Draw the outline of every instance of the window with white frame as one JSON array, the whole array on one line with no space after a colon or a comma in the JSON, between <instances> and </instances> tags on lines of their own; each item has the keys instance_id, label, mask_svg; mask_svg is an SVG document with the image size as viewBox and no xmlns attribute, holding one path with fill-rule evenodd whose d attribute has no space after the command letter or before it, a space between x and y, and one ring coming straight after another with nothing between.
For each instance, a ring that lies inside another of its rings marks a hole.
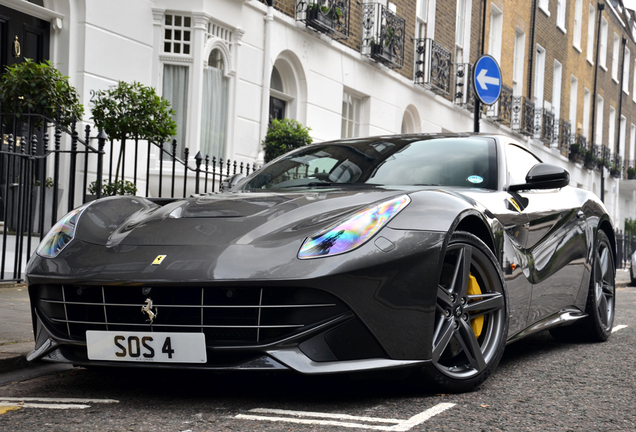
<instances>
[{"instance_id":1,"label":"window with white frame","mask_svg":"<svg viewBox=\"0 0 636 432\"><path fill-rule=\"evenodd\" d=\"M616 140L615 136L616 122L616 111L614 107L610 106L609 109L609 115L608 136L608 140L609 148L613 148ZM599 141L599 144L603 142Z\"/></svg>"},{"instance_id":2,"label":"window with white frame","mask_svg":"<svg viewBox=\"0 0 636 432\"><path fill-rule=\"evenodd\" d=\"M490 27L489 40L489 53L499 64L501 57L502 36L503 22L503 12L493 4L491 7Z\"/></svg>"},{"instance_id":3,"label":"window with white frame","mask_svg":"<svg viewBox=\"0 0 636 432\"><path fill-rule=\"evenodd\" d=\"M561 98L562 80L562 67L561 63L554 59L553 80L552 105L555 116L556 121L561 118L560 109Z\"/></svg>"},{"instance_id":4,"label":"window with white frame","mask_svg":"<svg viewBox=\"0 0 636 432\"><path fill-rule=\"evenodd\" d=\"M455 48L455 63L464 63L464 52L466 29L466 12L467 0L457 0L456 23Z\"/></svg>"},{"instance_id":5,"label":"window with white frame","mask_svg":"<svg viewBox=\"0 0 636 432\"><path fill-rule=\"evenodd\" d=\"M571 78L570 89L569 112L569 119L571 126L571 130L574 131L576 127L577 109L578 85L578 79L572 75Z\"/></svg>"},{"instance_id":6,"label":"window with white frame","mask_svg":"<svg viewBox=\"0 0 636 432\"><path fill-rule=\"evenodd\" d=\"M614 33L613 43L612 56L612 79L618 83L619 54L620 40L618 34Z\"/></svg>"},{"instance_id":7,"label":"window with white frame","mask_svg":"<svg viewBox=\"0 0 636 432\"><path fill-rule=\"evenodd\" d=\"M536 51L535 80L534 93L534 99L535 109L543 109L544 93L544 87L545 65L546 52L544 48L537 44Z\"/></svg>"},{"instance_id":8,"label":"window with white frame","mask_svg":"<svg viewBox=\"0 0 636 432\"><path fill-rule=\"evenodd\" d=\"M212 157L216 157L225 158L226 131L227 123L228 99L228 79L225 75L225 59L219 49L213 49L210 54L207 63L203 71L202 101L201 122L201 136L200 149L202 154Z\"/></svg>"},{"instance_id":9,"label":"window with white frame","mask_svg":"<svg viewBox=\"0 0 636 432\"><path fill-rule=\"evenodd\" d=\"M177 132L173 139L175 139L177 144L177 155L181 157L185 145L187 126L188 87L189 77L189 66L171 64L165 63L163 69L163 84L162 97L170 102L171 107L174 112L172 117L177 126Z\"/></svg>"},{"instance_id":10,"label":"window with white frame","mask_svg":"<svg viewBox=\"0 0 636 432\"><path fill-rule=\"evenodd\" d=\"M623 91L627 94L629 94L630 69L631 59L631 54L629 48L625 47L625 52L623 62L623 68L622 87Z\"/></svg>"},{"instance_id":11,"label":"window with white frame","mask_svg":"<svg viewBox=\"0 0 636 432\"><path fill-rule=\"evenodd\" d=\"M417 0L416 26L416 38L421 39L426 38L426 30L428 19L428 0Z\"/></svg>"},{"instance_id":12,"label":"window with white frame","mask_svg":"<svg viewBox=\"0 0 636 432\"><path fill-rule=\"evenodd\" d=\"M597 95L596 108L596 119L594 143L598 145L602 144L603 130L603 121L604 99L599 95Z\"/></svg>"},{"instance_id":13,"label":"window with white frame","mask_svg":"<svg viewBox=\"0 0 636 432\"><path fill-rule=\"evenodd\" d=\"M619 154L622 160L624 161L625 157L626 130L626 117L621 115L620 120L619 128L620 133L619 140ZM624 163L623 161L623 165L624 167Z\"/></svg>"},{"instance_id":14,"label":"window with white frame","mask_svg":"<svg viewBox=\"0 0 636 432\"><path fill-rule=\"evenodd\" d=\"M607 71L607 54L608 32L608 23L605 18L601 18L601 30L599 46L599 65Z\"/></svg>"},{"instance_id":15,"label":"window with white frame","mask_svg":"<svg viewBox=\"0 0 636 432\"><path fill-rule=\"evenodd\" d=\"M181 54L191 55L191 33L192 19L188 16L172 14L166 14L164 17L164 53Z\"/></svg>"},{"instance_id":16,"label":"window with white frame","mask_svg":"<svg viewBox=\"0 0 636 432\"><path fill-rule=\"evenodd\" d=\"M590 120L591 102L591 93L586 87L584 90L584 95L583 118L583 126L582 124L583 131L583 135L586 139L590 140L589 131Z\"/></svg>"},{"instance_id":17,"label":"window with white frame","mask_svg":"<svg viewBox=\"0 0 636 432\"><path fill-rule=\"evenodd\" d=\"M360 136L360 128L362 104L362 98L357 97L345 91L343 94L342 113L341 134L341 138L351 138Z\"/></svg>"},{"instance_id":18,"label":"window with white frame","mask_svg":"<svg viewBox=\"0 0 636 432\"><path fill-rule=\"evenodd\" d=\"M636 156L636 125L632 124L631 123L630 134L630 142L629 159L631 164L633 164ZM633 165L630 166L633 167Z\"/></svg>"},{"instance_id":19,"label":"window with white frame","mask_svg":"<svg viewBox=\"0 0 636 432\"><path fill-rule=\"evenodd\" d=\"M595 8L591 3L589 6L588 24L587 47L587 59L592 65L594 61L593 57L594 41L595 15Z\"/></svg>"},{"instance_id":20,"label":"window with white frame","mask_svg":"<svg viewBox=\"0 0 636 432\"><path fill-rule=\"evenodd\" d=\"M581 44L582 24L582 20L583 0L576 0L575 5L574 21L573 36L573 45L577 50L581 51Z\"/></svg>"},{"instance_id":21,"label":"window with white frame","mask_svg":"<svg viewBox=\"0 0 636 432\"><path fill-rule=\"evenodd\" d=\"M634 64L634 68L635 72L633 76L633 89L632 93L633 101L636 102L636 60L635 58Z\"/></svg>"},{"instance_id":22,"label":"window with white frame","mask_svg":"<svg viewBox=\"0 0 636 432\"><path fill-rule=\"evenodd\" d=\"M549 16L550 16L549 9L549 0L539 0L538 7L545 13Z\"/></svg>"},{"instance_id":23,"label":"window with white frame","mask_svg":"<svg viewBox=\"0 0 636 432\"><path fill-rule=\"evenodd\" d=\"M523 91L523 80L525 56L525 34L520 28L516 28L515 36L513 74L513 96L521 96Z\"/></svg>"},{"instance_id":24,"label":"window with white frame","mask_svg":"<svg viewBox=\"0 0 636 432\"><path fill-rule=\"evenodd\" d=\"M564 31L565 33L566 29L565 26L566 16L567 0L558 0L557 3L557 27Z\"/></svg>"}]
</instances>

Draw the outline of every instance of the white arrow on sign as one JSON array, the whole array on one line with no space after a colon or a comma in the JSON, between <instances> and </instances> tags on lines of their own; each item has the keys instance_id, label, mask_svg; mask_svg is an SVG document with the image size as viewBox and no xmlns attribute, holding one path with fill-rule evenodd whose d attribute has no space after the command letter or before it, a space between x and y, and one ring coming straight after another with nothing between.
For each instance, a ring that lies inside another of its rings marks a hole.
<instances>
[{"instance_id":1,"label":"white arrow on sign","mask_svg":"<svg viewBox=\"0 0 636 432\"><path fill-rule=\"evenodd\" d=\"M487 90L487 84L495 85L499 85L500 83L500 79L490 76L486 76L487 72L489 72L485 69L482 69L476 78L482 90Z\"/></svg>"}]
</instances>

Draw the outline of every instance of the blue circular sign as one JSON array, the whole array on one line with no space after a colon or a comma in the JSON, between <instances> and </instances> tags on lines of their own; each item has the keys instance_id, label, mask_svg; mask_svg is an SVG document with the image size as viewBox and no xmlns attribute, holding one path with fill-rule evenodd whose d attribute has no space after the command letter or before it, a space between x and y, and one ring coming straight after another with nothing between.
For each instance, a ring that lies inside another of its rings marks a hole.
<instances>
[{"instance_id":1,"label":"blue circular sign","mask_svg":"<svg viewBox=\"0 0 636 432\"><path fill-rule=\"evenodd\" d=\"M492 105L497 101L500 95L502 83L500 67L495 59L488 55L483 56L475 63L473 80L475 93L483 104Z\"/></svg>"}]
</instances>

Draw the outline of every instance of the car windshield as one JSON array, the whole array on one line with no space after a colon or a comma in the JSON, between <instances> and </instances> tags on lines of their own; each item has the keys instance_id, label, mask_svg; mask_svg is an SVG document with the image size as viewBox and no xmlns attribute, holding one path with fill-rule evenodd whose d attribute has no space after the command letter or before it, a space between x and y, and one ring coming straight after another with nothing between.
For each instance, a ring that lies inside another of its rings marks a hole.
<instances>
[{"instance_id":1,"label":"car windshield","mask_svg":"<svg viewBox=\"0 0 636 432\"><path fill-rule=\"evenodd\" d=\"M378 138L347 140L307 146L283 156L252 175L239 189L246 190L302 188L310 187L381 186L417 186L421 185L450 186L496 189L497 178L495 141L491 138L479 137L418 137Z\"/></svg>"}]
</instances>

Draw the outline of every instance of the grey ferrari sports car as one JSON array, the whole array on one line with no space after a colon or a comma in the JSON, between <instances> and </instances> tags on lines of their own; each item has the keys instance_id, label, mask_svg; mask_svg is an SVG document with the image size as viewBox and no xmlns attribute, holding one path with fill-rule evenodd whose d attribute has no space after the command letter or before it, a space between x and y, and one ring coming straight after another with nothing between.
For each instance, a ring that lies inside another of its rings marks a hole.
<instances>
[{"instance_id":1,"label":"grey ferrari sports car","mask_svg":"<svg viewBox=\"0 0 636 432\"><path fill-rule=\"evenodd\" d=\"M276 159L244 179L232 179L230 190L158 204L147 198L125 196L100 199L71 211L52 228L28 263L27 276L36 341L29 358L82 365L280 371L316 374L409 368L427 384L447 392L467 391L481 384L495 369L507 344L536 332L548 330L557 338L604 341L611 335L615 301L615 234L604 205L592 193L569 186L569 173L560 167L543 163L521 144L506 136L458 134L385 136L333 141L303 147Z\"/></svg>"}]
</instances>

